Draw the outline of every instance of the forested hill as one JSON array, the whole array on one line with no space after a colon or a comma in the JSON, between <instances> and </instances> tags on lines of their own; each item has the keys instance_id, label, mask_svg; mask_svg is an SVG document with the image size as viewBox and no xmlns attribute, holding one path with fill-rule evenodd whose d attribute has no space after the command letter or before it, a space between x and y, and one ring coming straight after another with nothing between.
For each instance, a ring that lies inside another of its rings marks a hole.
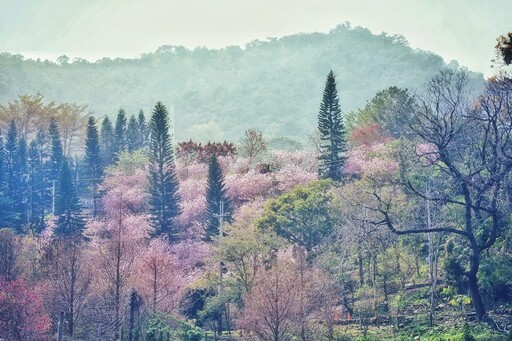
<instances>
[{"instance_id":1,"label":"forested hill","mask_svg":"<svg viewBox=\"0 0 512 341\"><path fill-rule=\"evenodd\" d=\"M97 116L114 115L121 106L130 114L142 108L147 112L158 99L174 107L176 139L237 139L244 130L250 127L262 130L267 137L286 136L303 136L313 131L326 75L332 69L337 76L342 110L346 112L362 106L380 90L393 85L404 88L416 89L445 65L441 57L432 53L410 48L402 36L374 35L367 29L342 25L328 33L299 34L263 41L255 40L242 48L234 46L219 49L196 48L192 50L179 46L162 46L156 52L145 54L135 59L102 59L96 62L59 58L59 62L35 61L7 53L0 54L0 103L5 104L16 99L18 95L41 92L48 101L85 103ZM477 88L483 80L482 74L471 74Z\"/></svg>"}]
</instances>

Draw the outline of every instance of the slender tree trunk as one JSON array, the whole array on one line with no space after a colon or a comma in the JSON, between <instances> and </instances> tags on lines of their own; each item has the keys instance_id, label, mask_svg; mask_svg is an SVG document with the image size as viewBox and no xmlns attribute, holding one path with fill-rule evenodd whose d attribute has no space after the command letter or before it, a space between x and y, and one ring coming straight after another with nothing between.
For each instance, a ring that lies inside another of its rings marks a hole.
<instances>
[{"instance_id":1,"label":"slender tree trunk","mask_svg":"<svg viewBox=\"0 0 512 341\"><path fill-rule=\"evenodd\" d=\"M470 269L466 274L467 279L473 305L476 315L476 320L481 321L486 314L485 307L479 291L478 284L477 275L480 263L480 249L473 233L473 229L471 209L472 201L467 187L463 186L463 191L466 205L465 210L465 228L471 247L472 254L470 258Z\"/></svg>"},{"instance_id":2,"label":"slender tree trunk","mask_svg":"<svg viewBox=\"0 0 512 341\"><path fill-rule=\"evenodd\" d=\"M97 204L96 200L97 192L97 183L95 179L93 181L93 191L92 195L93 213L93 217L96 217L97 215Z\"/></svg>"},{"instance_id":3,"label":"slender tree trunk","mask_svg":"<svg viewBox=\"0 0 512 341\"><path fill-rule=\"evenodd\" d=\"M156 313L157 297L157 272L158 272L156 264L152 264L154 265L153 278L153 313ZM155 263L155 261L153 262Z\"/></svg>"},{"instance_id":4,"label":"slender tree trunk","mask_svg":"<svg viewBox=\"0 0 512 341\"><path fill-rule=\"evenodd\" d=\"M129 324L128 337L128 341L133 341L133 335L135 316L135 311L136 301L135 303L133 292L132 293L130 301L130 307Z\"/></svg>"},{"instance_id":5,"label":"slender tree trunk","mask_svg":"<svg viewBox=\"0 0 512 341\"><path fill-rule=\"evenodd\" d=\"M71 272L70 287L69 306L68 327L70 337L73 337L74 327L74 314L75 284L76 280L75 267L75 260L73 258L73 260L71 264ZM73 257L74 258L74 254Z\"/></svg>"},{"instance_id":6,"label":"slender tree trunk","mask_svg":"<svg viewBox=\"0 0 512 341\"><path fill-rule=\"evenodd\" d=\"M364 273L363 260L361 246L359 242L358 245L357 250L358 264L359 282L360 286L363 286L364 284Z\"/></svg>"},{"instance_id":7,"label":"slender tree trunk","mask_svg":"<svg viewBox=\"0 0 512 341\"><path fill-rule=\"evenodd\" d=\"M60 312L60 314L57 329L57 341L62 341L62 329L64 321L64 312Z\"/></svg>"},{"instance_id":8,"label":"slender tree trunk","mask_svg":"<svg viewBox=\"0 0 512 341\"><path fill-rule=\"evenodd\" d=\"M118 243L118 252L116 262L116 267L115 290L115 295L114 299L115 311L115 323L114 327L115 329L114 336L114 340L118 341L119 337L120 315L120 285L121 287L120 278L120 257L121 259L120 250L121 247Z\"/></svg>"}]
</instances>

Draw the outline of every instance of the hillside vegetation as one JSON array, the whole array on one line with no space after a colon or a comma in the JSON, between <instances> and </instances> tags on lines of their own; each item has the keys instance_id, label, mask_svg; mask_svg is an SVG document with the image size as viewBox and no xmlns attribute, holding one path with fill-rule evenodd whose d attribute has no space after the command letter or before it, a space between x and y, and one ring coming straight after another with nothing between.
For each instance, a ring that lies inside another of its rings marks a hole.
<instances>
[{"instance_id":1,"label":"hillside vegetation","mask_svg":"<svg viewBox=\"0 0 512 341\"><path fill-rule=\"evenodd\" d=\"M82 59L71 60L63 56L56 62L25 59L21 55L0 54L0 103L12 102L19 95L41 92L48 101L85 103L99 117L109 115L112 119L121 106L129 113L137 113L141 108L148 111L158 99L174 107L176 139L182 140L194 139L198 140L238 138L248 126L262 130L267 137L291 136L302 137L313 132L325 75L331 69L338 77L341 109L344 113L361 107L379 91L390 86L415 90L445 65L441 57L430 52L412 49L403 36L374 35L369 30L344 24L326 33L304 33L263 41L255 40L243 47L231 46L218 50L199 47L191 50L181 46L163 46L153 53L147 53L136 59L102 59L92 63ZM471 74L476 89L480 90L483 84L482 74Z\"/></svg>"}]
</instances>

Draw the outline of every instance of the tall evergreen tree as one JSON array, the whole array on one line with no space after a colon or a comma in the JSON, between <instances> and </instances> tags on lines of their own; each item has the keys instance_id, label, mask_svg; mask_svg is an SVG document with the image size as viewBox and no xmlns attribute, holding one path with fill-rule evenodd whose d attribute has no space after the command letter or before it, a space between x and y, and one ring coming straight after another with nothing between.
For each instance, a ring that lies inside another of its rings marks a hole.
<instances>
[{"instance_id":1,"label":"tall evergreen tree","mask_svg":"<svg viewBox=\"0 0 512 341\"><path fill-rule=\"evenodd\" d=\"M10 206L6 191L6 183L5 181L7 177L5 171L6 171L5 160L6 159L5 154L4 142L3 137L0 130L0 222L0 226L4 227L9 217L9 213L8 211Z\"/></svg>"},{"instance_id":2,"label":"tall evergreen tree","mask_svg":"<svg viewBox=\"0 0 512 341\"><path fill-rule=\"evenodd\" d=\"M229 198L224 183L224 177L218 160L215 154L213 154L210 159L209 163L206 196L206 215L205 240L210 241L214 238L219 235L219 228L220 228L218 215L221 213L220 210L222 204L223 218L230 223L232 211Z\"/></svg>"},{"instance_id":3,"label":"tall evergreen tree","mask_svg":"<svg viewBox=\"0 0 512 341\"><path fill-rule=\"evenodd\" d=\"M149 139L149 131L146 120L145 115L143 110L142 109L139 111L138 118L138 126L140 139L139 144L140 142L140 148L144 148L147 147Z\"/></svg>"},{"instance_id":4,"label":"tall evergreen tree","mask_svg":"<svg viewBox=\"0 0 512 341\"><path fill-rule=\"evenodd\" d=\"M120 109L118 113L117 118L115 124L115 141L114 148L116 157L121 153L127 150L127 140L126 136L127 124L127 120L125 112L123 109Z\"/></svg>"},{"instance_id":5,"label":"tall evergreen tree","mask_svg":"<svg viewBox=\"0 0 512 341\"><path fill-rule=\"evenodd\" d=\"M96 203L97 197L97 186L100 181L103 171L102 162L100 154L99 136L94 117L89 117L88 122L86 133L85 150L85 166L88 177L91 179L92 191L93 212L93 216L96 216L97 212L97 207Z\"/></svg>"},{"instance_id":6,"label":"tall evergreen tree","mask_svg":"<svg viewBox=\"0 0 512 341\"><path fill-rule=\"evenodd\" d=\"M44 229L44 213L45 201L44 192L47 184L44 180L44 173L38 142L34 139L30 144L28 153L29 183L30 193L29 191L28 214L28 219L31 229L39 233Z\"/></svg>"},{"instance_id":7,"label":"tall evergreen tree","mask_svg":"<svg viewBox=\"0 0 512 341\"><path fill-rule=\"evenodd\" d=\"M42 201L42 207L39 212L40 216L40 220L44 223L45 213L50 211L52 207L52 185L50 177L44 172L48 172L47 165L44 164L51 154L51 150L49 150L48 144L49 140L43 129L38 129L35 140L38 160L37 163L41 167L40 174L34 175L42 181L36 181L39 192L36 192Z\"/></svg>"},{"instance_id":8,"label":"tall evergreen tree","mask_svg":"<svg viewBox=\"0 0 512 341\"><path fill-rule=\"evenodd\" d=\"M24 224L28 222L27 219L29 199L30 193L29 180L27 154L27 144L25 138L21 135L18 141L18 170L19 174L18 185L19 187L17 195L17 201L16 205L19 211L20 219L20 223Z\"/></svg>"},{"instance_id":9,"label":"tall evergreen tree","mask_svg":"<svg viewBox=\"0 0 512 341\"><path fill-rule=\"evenodd\" d=\"M21 224L22 202L21 187L22 175L20 167L19 148L16 123L12 121L9 126L5 147L5 194L7 207L6 208L6 220L3 222L9 227L15 228L19 232L21 232Z\"/></svg>"},{"instance_id":10,"label":"tall evergreen tree","mask_svg":"<svg viewBox=\"0 0 512 341\"><path fill-rule=\"evenodd\" d=\"M102 122L101 131L100 150L102 159L103 167L106 167L114 163L115 159L115 136L113 127L112 123L108 117L105 117Z\"/></svg>"},{"instance_id":11,"label":"tall evergreen tree","mask_svg":"<svg viewBox=\"0 0 512 341\"><path fill-rule=\"evenodd\" d=\"M169 130L169 119L167 110L161 102L157 102L152 115L150 126L149 161L149 191L150 197L149 201L150 207L151 223L155 230L153 235L167 234L172 242L176 240L179 232L178 225L175 219L181 212L180 205L180 198L178 194L178 180L176 175L173 152Z\"/></svg>"},{"instance_id":12,"label":"tall evergreen tree","mask_svg":"<svg viewBox=\"0 0 512 341\"><path fill-rule=\"evenodd\" d=\"M0 129L0 192L2 191L4 179L4 164L5 156L4 143L2 133Z\"/></svg>"},{"instance_id":13,"label":"tall evergreen tree","mask_svg":"<svg viewBox=\"0 0 512 341\"><path fill-rule=\"evenodd\" d=\"M127 133L127 149L129 153L131 153L136 150L141 148L141 144L140 142L141 138L140 133L138 127L138 123L136 117L132 114L128 122Z\"/></svg>"},{"instance_id":14,"label":"tall evergreen tree","mask_svg":"<svg viewBox=\"0 0 512 341\"><path fill-rule=\"evenodd\" d=\"M345 130L341 113L337 91L335 77L331 70L328 75L318 116L318 127L320 134L320 148L321 154L319 158L320 163L318 172L321 178L329 178L335 181L340 181L342 177L343 168L346 158L345 154L347 150L345 135Z\"/></svg>"},{"instance_id":15,"label":"tall evergreen tree","mask_svg":"<svg viewBox=\"0 0 512 341\"><path fill-rule=\"evenodd\" d=\"M56 121L52 118L50 122L49 129L50 149L50 156L48 168L50 180L58 180L60 171L61 171L63 159L64 159L62 142L59 131Z\"/></svg>"},{"instance_id":16,"label":"tall evergreen tree","mask_svg":"<svg viewBox=\"0 0 512 341\"><path fill-rule=\"evenodd\" d=\"M18 160L18 152L17 129L16 125L13 120L8 127L7 137L5 145L5 158L6 180L6 185L8 193L17 191L17 181L20 176L19 171L17 167L19 163Z\"/></svg>"},{"instance_id":17,"label":"tall evergreen tree","mask_svg":"<svg viewBox=\"0 0 512 341\"><path fill-rule=\"evenodd\" d=\"M55 236L70 237L80 237L82 234L85 227L85 222L83 218L79 201L73 181L73 172L66 157L62 163L58 185L56 201L55 214L57 218L56 225L54 232Z\"/></svg>"}]
</instances>

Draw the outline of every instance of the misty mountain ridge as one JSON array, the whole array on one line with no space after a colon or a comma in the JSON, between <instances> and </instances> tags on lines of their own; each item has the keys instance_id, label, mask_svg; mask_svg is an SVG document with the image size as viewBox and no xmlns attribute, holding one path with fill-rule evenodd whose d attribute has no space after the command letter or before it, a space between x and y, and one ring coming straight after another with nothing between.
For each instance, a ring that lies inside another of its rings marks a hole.
<instances>
[{"instance_id":1,"label":"misty mountain ridge","mask_svg":"<svg viewBox=\"0 0 512 341\"><path fill-rule=\"evenodd\" d=\"M327 33L303 33L283 37L252 41L244 47L232 46L220 49L196 48L192 50L181 46L167 45L133 59L118 58L114 59L104 58L92 63L80 58L71 61L62 56L57 62L25 59L20 55L0 53L0 103L5 104L16 99L17 95L43 93L47 101L85 103L99 118L108 115L113 119L119 108L124 108L128 114L137 113L142 107L147 115L157 101L163 101L174 113L176 140L237 140L248 127L262 130L267 138L282 136L303 137L316 129L318 110L327 73L332 69L337 78L341 107L344 113L361 107L379 91L391 86L416 90L443 67L459 67L453 60L448 66L441 57L431 52L411 48L401 35L373 34L367 29L343 24ZM474 88L479 91L484 81L482 73L470 73Z\"/></svg>"}]
</instances>

